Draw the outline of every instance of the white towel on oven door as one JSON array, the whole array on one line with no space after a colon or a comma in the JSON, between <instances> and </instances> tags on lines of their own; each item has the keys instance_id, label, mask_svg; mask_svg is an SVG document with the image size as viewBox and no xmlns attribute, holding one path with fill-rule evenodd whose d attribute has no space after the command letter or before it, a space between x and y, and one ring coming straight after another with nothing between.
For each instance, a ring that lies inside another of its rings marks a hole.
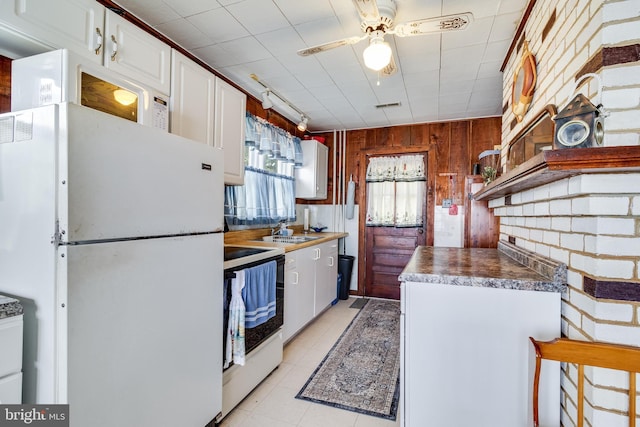
<instances>
[{"instance_id":1,"label":"white towel on oven door","mask_svg":"<svg viewBox=\"0 0 640 427\"><path fill-rule=\"evenodd\" d=\"M229 318L226 333L226 350L224 368L228 368L232 360L234 364L245 365L245 330L244 326L245 314L245 306L242 297L242 290L245 283L244 270L234 272L236 277L232 279L231 288L232 295L229 307Z\"/></svg>"}]
</instances>

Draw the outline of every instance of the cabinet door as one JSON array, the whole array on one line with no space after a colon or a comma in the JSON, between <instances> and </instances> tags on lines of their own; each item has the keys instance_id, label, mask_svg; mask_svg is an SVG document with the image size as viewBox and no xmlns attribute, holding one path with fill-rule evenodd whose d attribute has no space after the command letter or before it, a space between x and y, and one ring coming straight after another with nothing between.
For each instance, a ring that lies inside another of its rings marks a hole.
<instances>
[{"instance_id":1,"label":"cabinet door","mask_svg":"<svg viewBox=\"0 0 640 427\"><path fill-rule=\"evenodd\" d=\"M296 197L306 199L327 199L328 155L328 147L314 140L303 140L301 143L303 154L303 164L301 168L296 169Z\"/></svg>"},{"instance_id":2,"label":"cabinet door","mask_svg":"<svg viewBox=\"0 0 640 427\"><path fill-rule=\"evenodd\" d=\"M169 46L111 11L107 11L105 18L105 40L104 65L108 68L118 72L125 76L132 78L157 90L166 95L170 95L170 70L171 50Z\"/></svg>"},{"instance_id":3,"label":"cabinet door","mask_svg":"<svg viewBox=\"0 0 640 427\"><path fill-rule=\"evenodd\" d=\"M286 341L292 337L308 322L313 318L314 297L312 275L310 267L313 267L312 262L304 250L299 250L286 253L285 270L285 297L283 339Z\"/></svg>"},{"instance_id":4,"label":"cabinet door","mask_svg":"<svg viewBox=\"0 0 640 427\"><path fill-rule=\"evenodd\" d=\"M18 37L11 41L1 40L0 44L5 49L21 56L25 56L58 48L67 48L74 51L95 63L102 63L102 49L101 49L105 8L94 0L1 0L0 5L0 24L27 38L36 40L37 45L31 45L26 40L21 44Z\"/></svg>"},{"instance_id":5,"label":"cabinet door","mask_svg":"<svg viewBox=\"0 0 640 427\"><path fill-rule=\"evenodd\" d=\"M246 105L246 95L218 77L215 88L215 127L214 146L224 149L224 183L231 185L244 185L244 149Z\"/></svg>"},{"instance_id":6,"label":"cabinet door","mask_svg":"<svg viewBox=\"0 0 640 427\"><path fill-rule=\"evenodd\" d=\"M214 141L214 108L215 102L214 95L216 76L173 48L172 52L171 93L171 107L170 132L212 146Z\"/></svg>"},{"instance_id":7,"label":"cabinet door","mask_svg":"<svg viewBox=\"0 0 640 427\"><path fill-rule=\"evenodd\" d=\"M327 199L328 167L328 147L320 143L316 143L316 148L317 152L316 156L317 160L316 171L316 180L315 197L318 199Z\"/></svg>"},{"instance_id":8,"label":"cabinet door","mask_svg":"<svg viewBox=\"0 0 640 427\"><path fill-rule=\"evenodd\" d=\"M337 298L337 267L338 257L337 240L315 246L317 252L316 269L315 294L314 315L316 316L329 306L333 300Z\"/></svg>"}]
</instances>

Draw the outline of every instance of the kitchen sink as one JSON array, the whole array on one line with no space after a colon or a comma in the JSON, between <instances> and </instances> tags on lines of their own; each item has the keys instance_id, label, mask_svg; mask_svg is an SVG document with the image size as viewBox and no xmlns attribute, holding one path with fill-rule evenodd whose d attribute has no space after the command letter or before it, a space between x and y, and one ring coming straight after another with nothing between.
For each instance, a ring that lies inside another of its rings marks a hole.
<instances>
[{"instance_id":1,"label":"kitchen sink","mask_svg":"<svg viewBox=\"0 0 640 427\"><path fill-rule=\"evenodd\" d=\"M289 243L291 244L302 243L319 239L322 237L318 236L295 235L291 236L279 236L265 236L261 239L266 242L283 243Z\"/></svg>"}]
</instances>

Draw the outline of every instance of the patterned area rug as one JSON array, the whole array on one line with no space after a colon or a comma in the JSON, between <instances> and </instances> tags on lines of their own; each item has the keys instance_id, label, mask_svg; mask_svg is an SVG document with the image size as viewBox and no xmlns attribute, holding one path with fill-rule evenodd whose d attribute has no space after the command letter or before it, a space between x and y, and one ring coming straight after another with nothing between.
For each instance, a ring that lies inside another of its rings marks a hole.
<instances>
[{"instance_id":1,"label":"patterned area rug","mask_svg":"<svg viewBox=\"0 0 640 427\"><path fill-rule=\"evenodd\" d=\"M371 299L356 316L298 394L297 398L369 415L392 420L396 419L399 393L400 341L400 306L398 301L379 300Z\"/></svg>"}]
</instances>

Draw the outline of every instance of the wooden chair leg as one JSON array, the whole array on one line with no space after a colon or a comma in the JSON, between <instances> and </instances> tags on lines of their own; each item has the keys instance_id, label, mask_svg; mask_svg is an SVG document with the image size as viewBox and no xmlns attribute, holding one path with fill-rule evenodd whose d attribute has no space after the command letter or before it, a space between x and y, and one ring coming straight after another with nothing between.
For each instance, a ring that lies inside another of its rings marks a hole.
<instances>
[{"instance_id":1,"label":"wooden chair leg","mask_svg":"<svg viewBox=\"0 0 640 427\"><path fill-rule=\"evenodd\" d=\"M539 390L539 380L541 368L541 358L536 354L536 362L534 378L533 389L533 413L534 427L539 427L539 410L538 406Z\"/></svg>"}]
</instances>

